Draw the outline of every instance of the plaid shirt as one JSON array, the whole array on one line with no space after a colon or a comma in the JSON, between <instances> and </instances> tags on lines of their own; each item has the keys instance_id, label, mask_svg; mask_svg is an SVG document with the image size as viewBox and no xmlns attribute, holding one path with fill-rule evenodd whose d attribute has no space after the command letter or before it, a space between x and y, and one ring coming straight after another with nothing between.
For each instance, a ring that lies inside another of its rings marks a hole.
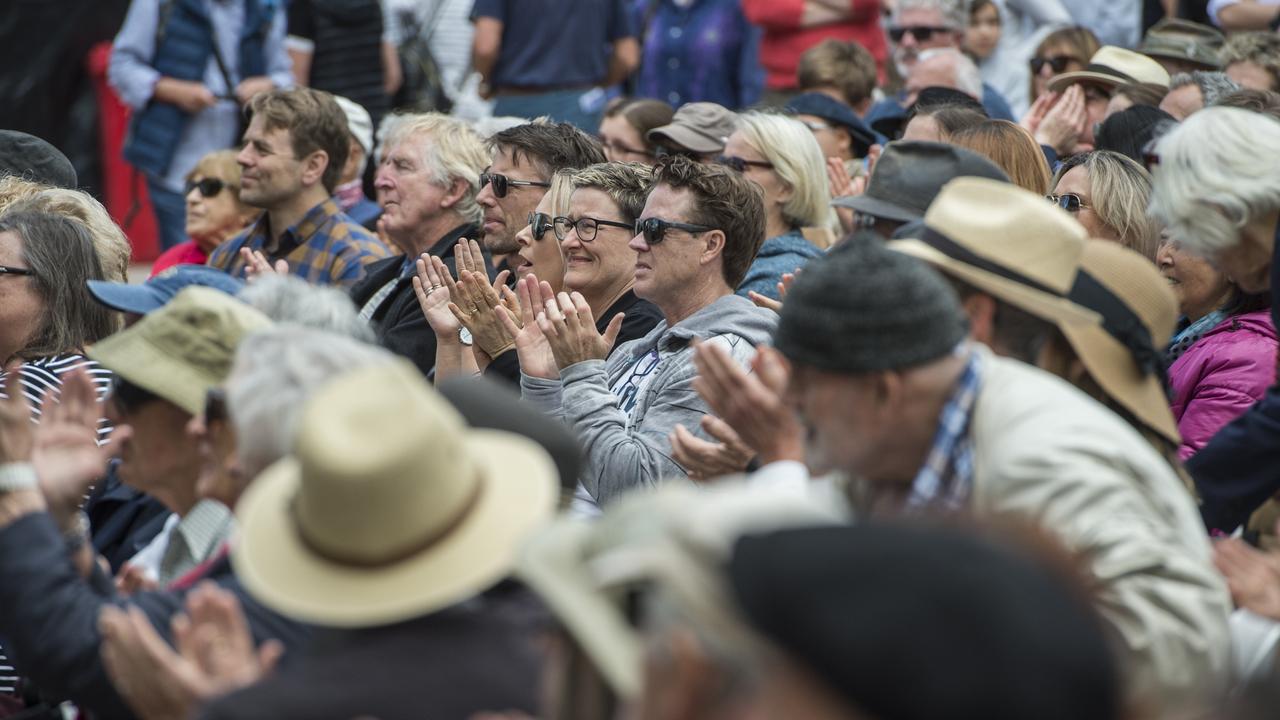
<instances>
[{"instance_id":1,"label":"plaid shirt","mask_svg":"<svg viewBox=\"0 0 1280 720\"><path fill-rule=\"evenodd\" d=\"M965 342L956 350L958 354L967 355L966 367L939 416L939 426L926 461L913 482L906 504L908 511L919 511L927 508L960 509L968 499L973 480L973 444L968 433L974 405L981 386L981 367L979 355Z\"/></svg>"},{"instance_id":2,"label":"plaid shirt","mask_svg":"<svg viewBox=\"0 0 1280 720\"><path fill-rule=\"evenodd\" d=\"M267 258L273 263L282 258L288 261L290 273L315 284L349 287L363 277L365 265L388 257L391 253L379 239L340 211L335 201L331 198L313 208L295 225L285 230L281 238L279 250ZM207 264L242 278L246 276L246 264L240 256L240 249L262 250L270 237L269 216L265 212L256 223L237 236L219 245L209 257Z\"/></svg>"}]
</instances>

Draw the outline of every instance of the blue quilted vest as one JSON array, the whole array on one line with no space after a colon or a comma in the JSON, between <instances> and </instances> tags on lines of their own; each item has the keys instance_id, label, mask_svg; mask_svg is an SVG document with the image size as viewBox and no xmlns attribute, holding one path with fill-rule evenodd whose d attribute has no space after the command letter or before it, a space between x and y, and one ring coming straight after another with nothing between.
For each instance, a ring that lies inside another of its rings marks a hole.
<instances>
[{"instance_id":1,"label":"blue quilted vest","mask_svg":"<svg viewBox=\"0 0 1280 720\"><path fill-rule=\"evenodd\" d=\"M151 65L162 75L182 80L203 81L206 68L213 55L213 29L203 0L166 0L161 3L160 20L163 25L157 33L157 45ZM189 115L175 105L153 100L134 116L123 153L125 159L135 167L153 176L163 176L168 170ZM239 68L241 78L266 74L265 41L279 0L243 0L245 4L245 21L239 44Z\"/></svg>"}]
</instances>

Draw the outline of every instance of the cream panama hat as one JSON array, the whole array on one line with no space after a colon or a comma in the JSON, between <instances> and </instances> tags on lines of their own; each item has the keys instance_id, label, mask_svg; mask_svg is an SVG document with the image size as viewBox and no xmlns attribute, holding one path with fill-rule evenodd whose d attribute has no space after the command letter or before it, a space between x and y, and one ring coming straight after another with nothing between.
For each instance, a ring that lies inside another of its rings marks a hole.
<instances>
[{"instance_id":1,"label":"cream panama hat","mask_svg":"<svg viewBox=\"0 0 1280 720\"><path fill-rule=\"evenodd\" d=\"M1011 184L982 178L961 177L946 184L929 208L915 238L891 241L889 248L920 258L940 270L1029 313L1058 325L1077 323L1098 325L1098 315L1073 303L1066 297L1074 282L1087 237L1082 226L1062 210L1047 202L1043 197Z\"/></svg>"},{"instance_id":2,"label":"cream panama hat","mask_svg":"<svg viewBox=\"0 0 1280 720\"><path fill-rule=\"evenodd\" d=\"M301 413L293 455L266 469L247 489L236 509L241 532L231 560L246 589L268 607L297 620L332 627L375 627L425 615L479 593L510 574L519 548L529 533L552 516L557 495L556 469L549 456L536 443L510 433L469 429L455 410L431 388L410 362L400 360L349 372L319 389Z\"/></svg>"},{"instance_id":3,"label":"cream panama hat","mask_svg":"<svg viewBox=\"0 0 1280 720\"><path fill-rule=\"evenodd\" d=\"M1170 75L1157 61L1145 55L1129 50L1113 46L1103 46L1091 57L1088 66L1082 71L1063 73L1052 78L1048 85L1049 90L1056 92L1078 82L1091 82L1111 87L1133 83L1146 83L1168 88L1170 81Z\"/></svg>"}]
</instances>

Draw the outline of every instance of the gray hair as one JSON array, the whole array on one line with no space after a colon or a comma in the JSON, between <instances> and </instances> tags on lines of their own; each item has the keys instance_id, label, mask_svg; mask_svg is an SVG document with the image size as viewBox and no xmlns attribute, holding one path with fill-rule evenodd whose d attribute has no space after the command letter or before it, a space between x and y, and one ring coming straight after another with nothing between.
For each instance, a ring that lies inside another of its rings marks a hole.
<instances>
[{"instance_id":1,"label":"gray hair","mask_svg":"<svg viewBox=\"0 0 1280 720\"><path fill-rule=\"evenodd\" d=\"M941 13L944 25L955 31L963 31L967 25L967 17L964 4L957 0L898 0L894 12L893 18L896 23L902 12L909 10L937 10Z\"/></svg>"},{"instance_id":2,"label":"gray hair","mask_svg":"<svg viewBox=\"0 0 1280 720\"><path fill-rule=\"evenodd\" d=\"M1266 115L1230 107L1211 107L1194 114L1158 141L1156 148L1160 163L1154 168L1154 187L1149 213L1164 223L1172 239L1194 252L1211 257L1219 251L1236 246L1241 240L1240 230L1252 220L1280 209L1280 165L1259 159L1280 157L1280 122Z\"/></svg>"},{"instance_id":3,"label":"gray hair","mask_svg":"<svg viewBox=\"0 0 1280 720\"><path fill-rule=\"evenodd\" d=\"M769 162L780 179L792 189L792 196L782 208L783 216L792 227L827 227L832 225L833 213L825 158L812 132L796 119L776 113L749 112L739 116L738 128L749 144Z\"/></svg>"},{"instance_id":4,"label":"gray hair","mask_svg":"<svg viewBox=\"0 0 1280 720\"><path fill-rule=\"evenodd\" d=\"M1205 107L1216 104L1221 97L1241 89L1238 84L1222 72L1193 71L1189 73L1181 73L1173 75L1170 81L1169 91L1172 91L1188 85L1196 85L1200 89Z\"/></svg>"},{"instance_id":5,"label":"gray hair","mask_svg":"<svg viewBox=\"0 0 1280 720\"><path fill-rule=\"evenodd\" d=\"M226 382L227 408L237 439L237 452L249 478L292 451L298 418L312 392L326 382L350 370L395 361L395 356L387 351L342 335L306 327L284 325L271 327L246 336L239 345L231 372Z\"/></svg>"},{"instance_id":6,"label":"gray hair","mask_svg":"<svg viewBox=\"0 0 1280 720\"><path fill-rule=\"evenodd\" d=\"M467 182L467 191L456 205L456 211L470 223L478 223L484 213L476 201L480 188L480 175L489 164L490 156L483 139L465 121L439 113L401 114L393 120L385 122L381 125L379 159L380 163L387 148L394 147L415 137L424 136L429 138L428 142L422 143L420 161L430 174L432 183L447 188L458 178Z\"/></svg>"},{"instance_id":7,"label":"gray hair","mask_svg":"<svg viewBox=\"0 0 1280 720\"><path fill-rule=\"evenodd\" d=\"M1099 150L1073 156L1060 165L1052 180L1052 187L1056 189L1064 174L1077 167L1084 167L1088 174L1094 211L1101 221L1117 235L1122 245L1135 251L1154 262L1159 245L1160 227L1146 211L1151 197L1152 185L1151 176L1144 167L1126 155L1107 150Z\"/></svg>"},{"instance_id":8,"label":"gray hair","mask_svg":"<svg viewBox=\"0 0 1280 720\"><path fill-rule=\"evenodd\" d=\"M933 48L919 52L918 64L935 59L950 59L954 72L955 89L981 101L983 96L983 82L980 71L974 62L966 55L957 48Z\"/></svg>"},{"instance_id":9,"label":"gray hair","mask_svg":"<svg viewBox=\"0 0 1280 720\"><path fill-rule=\"evenodd\" d=\"M298 277L290 275L266 275L256 279L237 294L240 300L260 311L277 324L292 324L347 336L359 341L372 342L375 337L369 325L358 317L357 310L346 293L332 287L312 285Z\"/></svg>"}]
</instances>

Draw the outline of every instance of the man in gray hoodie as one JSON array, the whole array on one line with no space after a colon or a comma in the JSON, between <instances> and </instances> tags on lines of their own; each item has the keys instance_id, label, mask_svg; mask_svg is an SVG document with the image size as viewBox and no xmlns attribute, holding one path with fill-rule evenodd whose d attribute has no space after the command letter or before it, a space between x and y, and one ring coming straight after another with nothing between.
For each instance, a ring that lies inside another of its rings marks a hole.
<instances>
[{"instance_id":1,"label":"man in gray hoodie","mask_svg":"<svg viewBox=\"0 0 1280 720\"><path fill-rule=\"evenodd\" d=\"M544 372L536 378L526 366L521 381L524 398L567 421L586 449L581 484L594 503L604 504L632 489L688 475L672 457L668 436L678 424L705 439L699 420L710 410L691 385L697 374L692 358L694 341L720 343L738 362L747 363L758 345L768 342L777 316L733 294L763 242L765 228L763 202L759 188L739 174L719 166L701 164L675 156L654 169L653 185L629 247L637 252L635 295L656 304L665 318L651 333L608 354L621 322L619 315L602 336L596 329L589 307L577 292L546 301L536 321L555 358L556 372Z\"/></svg>"}]
</instances>

